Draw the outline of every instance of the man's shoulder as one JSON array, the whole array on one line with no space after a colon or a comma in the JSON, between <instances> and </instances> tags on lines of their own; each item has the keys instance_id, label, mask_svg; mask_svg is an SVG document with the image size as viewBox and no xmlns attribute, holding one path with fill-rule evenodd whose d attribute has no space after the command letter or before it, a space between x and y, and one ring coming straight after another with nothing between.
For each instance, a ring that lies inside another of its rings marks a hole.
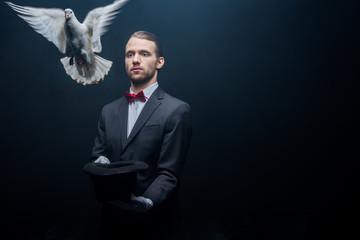
<instances>
[{"instance_id":1,"label":"man's shoulder","mask_svg":"<svg viewBox=\"0 0 360 240\"><path fill-rule=\"evenodd\" d=\"M174 97L171 95L165 92L164 93L164 105L169 108L173 110L181 110L190 111L190 105L186 102L178 98Z\"/></svg>"}]
</instances>

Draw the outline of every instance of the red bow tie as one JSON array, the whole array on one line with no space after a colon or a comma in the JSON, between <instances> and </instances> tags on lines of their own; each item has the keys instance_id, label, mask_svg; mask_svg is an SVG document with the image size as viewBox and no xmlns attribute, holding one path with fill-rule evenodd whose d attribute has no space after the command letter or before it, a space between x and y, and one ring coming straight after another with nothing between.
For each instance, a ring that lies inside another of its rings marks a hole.
<instances>
[{"instance_id":1,"label":"red bow tie","mask_svg":"<svg viewBox=\"0 0 360 240\"><path fill-rule=\"evenodd\" d=\"M137 94L132 94L128 92L125 92L125 96L126 100L130 103L134 101L136 99L141 100L139 101L145 102L146 100L145 96L143 92L144 91L141 91Z\"/></svg>"}]
</instances>

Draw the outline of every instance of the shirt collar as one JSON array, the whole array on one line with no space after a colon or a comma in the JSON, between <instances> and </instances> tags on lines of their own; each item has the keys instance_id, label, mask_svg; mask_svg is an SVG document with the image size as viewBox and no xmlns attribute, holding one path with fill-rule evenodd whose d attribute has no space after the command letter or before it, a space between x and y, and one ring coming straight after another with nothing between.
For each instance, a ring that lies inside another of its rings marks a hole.
<instances>
[{"instance_id":1,"label":"shirt collar","mask_svg":"<svg viewBox=\"0 0 360 240\"><path fill-rule=\"evenodd\" d=\"M156 90L158 86L158 82L156 82L154 83L141 91L145 92L144 93L146 99L149 99L154 91ZM131 94L135 94L131 89L130 87L130 92Z\"/></svg>"}]
</instances>

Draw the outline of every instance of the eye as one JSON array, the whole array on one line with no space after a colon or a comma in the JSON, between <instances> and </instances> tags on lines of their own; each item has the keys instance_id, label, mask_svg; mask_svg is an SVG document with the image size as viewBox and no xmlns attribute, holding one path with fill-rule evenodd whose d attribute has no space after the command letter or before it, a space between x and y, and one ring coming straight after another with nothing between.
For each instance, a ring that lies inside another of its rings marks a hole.
<instances>
[{"instance_id":1,"label":"eye","mask_svg":"<svg viewBox=\"0 0 360 240\"><path fill-rule=\"evenodd\" d=\"M147 57L145 56L149 56L149 54L145 52L141 54L143 55L141 56Z\"/></svg>"},{"instance_id":2,"label":"eye","mask_svg":"<svg viewBox=\"0 0 360 240\"><path fill-rule=\"evenodd\" d=\"M128 58L133 56L133 53L129 53L125 56L127 57L128 57Z\"/></svg>"}]
</instances>

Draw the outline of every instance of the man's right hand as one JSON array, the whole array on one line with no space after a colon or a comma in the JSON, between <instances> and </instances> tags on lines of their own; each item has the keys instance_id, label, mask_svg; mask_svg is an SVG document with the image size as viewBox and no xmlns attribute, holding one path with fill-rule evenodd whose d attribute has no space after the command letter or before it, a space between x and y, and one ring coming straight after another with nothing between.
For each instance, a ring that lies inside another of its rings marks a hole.
<instances>
[{"instance_id":1,"label":"man's right hand","mask_svg":"<svg viewBox=\"0 0 360 240\"><path fill-rule=\"evenodd\" d=\"M110 163L109 159L103 156L100 156L99 158L94 161L94 163L106 164L110 164Z\"/></svg>"}]
</instances>

